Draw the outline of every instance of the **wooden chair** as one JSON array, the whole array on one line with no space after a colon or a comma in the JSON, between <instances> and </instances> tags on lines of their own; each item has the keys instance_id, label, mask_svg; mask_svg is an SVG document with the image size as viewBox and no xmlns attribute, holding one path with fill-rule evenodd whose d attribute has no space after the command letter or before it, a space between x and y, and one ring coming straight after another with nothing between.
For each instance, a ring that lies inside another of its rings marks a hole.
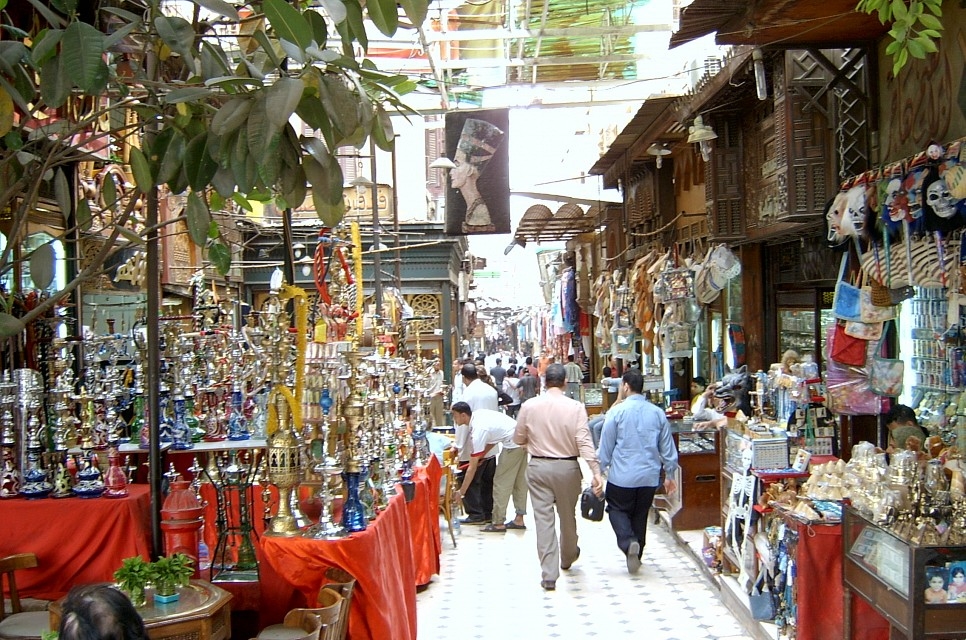
<instances>
[{"instance_id":1,"label":"wooden chair","mask_svg":"<svg viewBox=\"0 0 966 640\"><path fill-rule=\"evenodd\" d=\"M299 608L290 610L286 615L282 624L268 626L259 633L256 640L336 640L339 629L340 616L343 605L343 597L333 590L323 587L320 591L318 598L320 606L315 608ZM301 630L306 635L297 635ZM313 628L312 621L316 624Z\"/></svg>"},{"instance_id":2,"label":"wooden chair","mask_svg":"<svg viewBox=\"0 0 966 640\"><path fill-rule=\"evenodd\" d=\"M255 640L320 640L322 625L321 619L315 614L313 609L293 609L287 613L283 623L269 626L262 630Z\"/></svg>"},{"instance_id":3,"label":"wooden chair","mask_svg":"<svg viewBox=\"0 0 966 640\"><path fill-rule=\"evenodd\" d=\"M443 488L439 496L439 511L446 520L447 526L454 548L458 547L457 546L453 524L453 520L456 516L453 512L453 498L455 477L452 466L446 464L442 469L441 481Z\"/></svg>"},{"instance_id":4,"label":"wooden chair","mask_svg":"<svg viewBox=\"0 0 966 640\"><path fill-rule=\"evenodd\" d=\"M349 616L354 588L356 584L356 579L348 572L338 567L329 567L325 573L325 582L321 591L320 589L320 606L322 593L326 588L334 591L340 594L343 600L339 624L340 629L335 640L344 640L347 635Z\"/></svg>"},{"instance_id":5,"label":"wooden chair","mask_svg":"<svg viewBox=\"0 0 966 640\"><path fill-rule=\"evenodd\" d=\"M36 555L31 553L13 555L0 559L0 640L17 640L40 639L42 635L50 630L50 622L49 613L45 611L23 612L15 579L15 570L34 568L38 566ZM2 597L4 575L8 582L12 613L7 615L5 609L5 604Z\"/></svg>"}]
</instances>

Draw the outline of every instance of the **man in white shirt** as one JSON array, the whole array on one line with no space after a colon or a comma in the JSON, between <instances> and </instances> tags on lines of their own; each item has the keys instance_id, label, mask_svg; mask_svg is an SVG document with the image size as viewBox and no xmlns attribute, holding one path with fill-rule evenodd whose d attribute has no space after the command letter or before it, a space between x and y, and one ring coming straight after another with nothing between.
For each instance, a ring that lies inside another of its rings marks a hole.
<instances>
[{"instance_id":1,"label":"man in white shirt","mask_svg":"<svg viewBox=\"0 0 966 640\"><path fill-rule=\"evenodd\" d=\"M467 486L475 475L479 456L485 456L502 448L493 479L492 498L493 502L492 523L483 528L484 532L502 533L509 529L526 529L523 519L525 515L528 489L526 472L527 460L527 449L512 442L517 420L500 412L486 410L472 411L466 403L456 403L452 409L455 424L470 423L472 432L472 455L463 485ZM508 502L512 494L515 512L514 519L505 523Z\"/></svg>"},{"instance_id":2,"label":"man in white shirt","mask_svg":"<svg viewBox=\"0 0 966 640\"><path fill-rule=\"evenodd\" d=\"M461 402L453 405L452 410L455 424L470 424L472 433L471 440L472 455L460 487L455 494L461 498L479 475L480 481L481 499L484 505L491 504L492 523L483 528L483 532L505 532L508 526L503 524L506 514L506 509L511 491L514 495L514 505L519 514L514 521L520 524L513 528L524 528L522 523L526 502L526 481L525 470L527 459L526 449L512 442L517 421L498 411L486 410L472 411L467 403ZM498 465L493 463L502 446L502 452ZM522 493L518 483L517 476L522 476ZM488 501L486 492L488 483L490 487ZM494 474L488 481L485 476L489 473Z\"/></svg>"},{"instance_id":3,"label":"man in white shirt","mask_svg":"<svg viewBox=\"0 0 966 640\"><path fill-rule=\"evenodd\" d=\"M475 481L465 485L466 491L462 492L464 508L468 516L462 522L466 524L487 524L492 516L492 484L494 465L489 474L477 472ZM496 389L479 379L476 365L468 361L462 367L460 371L464 387L461 401L467 404L472 412L483 410L499 412L498 395ZM471 431L469 420L464 424L456 424L455 445L459 451L459 459L461 472L458 480L462 482L469 464L472 452Z\"/></svg>"}]
</instances>

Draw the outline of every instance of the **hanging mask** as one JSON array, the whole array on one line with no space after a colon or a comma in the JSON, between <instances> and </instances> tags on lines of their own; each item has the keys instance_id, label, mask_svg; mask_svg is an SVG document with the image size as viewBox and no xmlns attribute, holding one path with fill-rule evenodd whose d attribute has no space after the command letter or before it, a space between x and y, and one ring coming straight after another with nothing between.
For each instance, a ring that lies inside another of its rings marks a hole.
<instances>
[{"instance_id":1,"label":"hanging mask","mask_svg":"<svg viewBox=\"0 0 966 640\"><path fill-rule=\"evenodd\" d=\"M843 232L842 225L842 218L848 204L846 193L842 192L834 197L827 205L825 218L826 222L827 242L829 247L836 249L844 247L848 239L848 235Z\"/></svg>"},{"instance_id":2,"label":"hanging mask","mask_svg":"<svg viewBox=\"0 0 966 640\"><path fill-rule=\"evenodd\" d=\"M840 226L841 232L848 237L856 237L860 238L865 236L867 232L867 215L868 211L866 206L865 185L850 188L846 193L845 191L846 203L845 209L842 214Z\"/></svg>"},{"instance_id":3,"label":"hanging mask","mask_svg":"<svg viewBox=\"0 0 966 640\"><path fill-rule=\"evenodd\" d=\"M957 212L957 199L953 196L945 178L945 172L941 173L932 167L927 173L922 192L925 228L929 231L937 231L943 233L947 233L961 226L961 222Z\"/></svg>"},{"instance_id":4,"label":"hanging mask","mask_svg":"<svg viewBox=\"0 0 966 640\"><path fill-rule=\"evenodd\" d=\"M917 228L921 227L921 220L923 213L922 207L923 201L923 185L925 174L923 168L910 172L903 181L903 186L907 195L907 213L905 220Z\"/></svg>"}]
</instances>

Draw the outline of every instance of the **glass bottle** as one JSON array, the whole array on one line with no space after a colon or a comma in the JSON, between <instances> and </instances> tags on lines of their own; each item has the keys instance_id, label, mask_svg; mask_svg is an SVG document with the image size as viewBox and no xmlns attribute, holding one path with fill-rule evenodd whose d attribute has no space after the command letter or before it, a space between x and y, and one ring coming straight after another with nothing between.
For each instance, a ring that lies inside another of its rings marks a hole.
<instances>
[{"instance_id":1,"label":"glass bottle","mask_svg":"<svg viewBox=\"0 0 966 640\"><path fill-rule=\"evenodd\" d=\"M185 419L186 408L185 405L185 399L180 389L176 389L174 397L174 419L171 432L173 444L173 448L177 450L185 450L193 448L194 445L191 438L191 433Z\"/></svg>"},{"instance_id":2,"label":"glass bottle","mask_svg":"<svg viewBox=\"0 0 966 640\"><path fill-rule=\"evenodd\" d=\"M137 435L140 448L145 449L150 448L150 435L148 422L146 418L146 411L144 395L142 390L136 390L134 397L134 416L133 416L130 429L132 436Z\"/></svg>"},{"instance_id":3,"label":"glass bottle","mask_svg":"<svg viewBox=\"0 0 966 640\"><path fill-rule=\"evenodd\" d=\"M206 395L207 399L207 407L205 419L205 434L204 439L207 441L224 441L226 437L221 420L219 418L219 411L216 392L213 390L209 390Z\"/></svg>"},{"instance_id":4,"label":"glass bottle","mask_svg":"<svg viewBox=\"0 0 966 640\"><path fill-rule=\"evenodd\" d=\"M108 456L109 466L104 476L105 491L102 495L108 498L119 498L127 496L129 493L127 487L127 477L120 463L120 456L117 448L111 447L108 451Z\"/></svg>"},{"instance_id":5,"label":"glass bottle","mask_svg":"<svg viewBox=\"0 0 966 640\"><path fill-rule=\"evenodd\" d=\"M191 441L195 443L202 442L205 432L196 414L194 396L190 387L185 392L184 420L187 425L189 432Z\"/></svg>"},{"instance_id":6,"label":"glass bottle","mask_svg":"<svg viewBox=\"0 0 966 640\"><path fill-rule=\"evenodd\" d=\"M231 398L231 403L228 421L228 439L234 441L246 440L251 437L247 429L247 421L244 415L243 408L243 395L240 383L236 382L233 387Z\"/></svg>"},{"instance_id":7,"label":"glass bottle","mask_svg":"<svg viewBox=\"0 0 966 640\"><path fill-rule=\"evenodd\" d=\"M342 524L343 528L351 532L364 531L367 527L367 520L364 506L360 498L360 484L363 480L363 474L359 472L346 472L342 475L347 488L346 497L342 511Z\"/></svg>"},{"instance_id":8,"label":"glass bottle","mask_svg":"<svg viewBox=\"0 0 966 640\"><path fill-rule=\"evenodd\" d=\"M163 443L166 442L173 442L173 432L174 422L170 415L170 407L171 399L170 390L165 387L161 387L159 395L159 441Z\"/></svg>"}]
</instances>

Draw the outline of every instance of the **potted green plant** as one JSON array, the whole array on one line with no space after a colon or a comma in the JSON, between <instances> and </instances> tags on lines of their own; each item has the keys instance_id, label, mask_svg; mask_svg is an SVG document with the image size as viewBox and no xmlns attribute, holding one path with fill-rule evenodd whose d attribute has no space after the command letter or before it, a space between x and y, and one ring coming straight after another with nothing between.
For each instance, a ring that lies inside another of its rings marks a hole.
<instances>
[{"instance_id":1,"label":"potted green plant","mask_svg":"<svg viewBox=\"0 0 966 640\"><path fill-rule=\"evenodd\" d=\"M152 578L151 563L147 562L140 555L124 559L120 568L114 572L113 577L121 591L125 592L136 607L142 606L146 603L145 592L146 587Z\"/></svg>"},{"instance_id":2,"label":"potted green plant","mask_svg":"<svg viewBox=\"0 0 966 640\"><path fill-rule=\"evenodd\" d=\"M150 565L150 571L151 581L155 588L155 600L164 603L178 600L178 587L187 584L188 580L193 573L192 560L183 554L173 554L175 555L160 558Z\"/></svg>"}]
</instances>

